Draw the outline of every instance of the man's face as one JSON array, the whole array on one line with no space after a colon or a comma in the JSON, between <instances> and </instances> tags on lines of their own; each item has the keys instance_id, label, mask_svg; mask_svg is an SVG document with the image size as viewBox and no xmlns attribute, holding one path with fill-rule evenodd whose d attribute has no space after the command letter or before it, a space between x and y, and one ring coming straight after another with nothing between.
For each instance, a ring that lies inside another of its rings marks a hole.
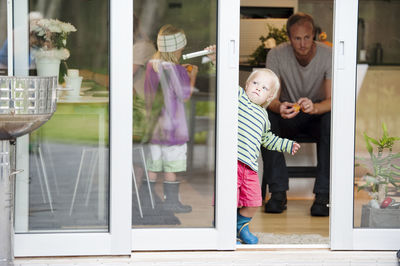
<instances>
[{"instance_id":1,"label":"man's face","mask_svg":"<svg viewBox=\"0 0 400 266\"><path fill-rule=\"evenodd\" d=\"M296 55L299 56L306 56L310 53L312 52L313 39L314 37L312 24L309 22L300 22L291 26L290 31L290 41Z\"/></svg>"},{"instance_id":2,"label":"man's face","mask_svg":"<svg viewBox=\"0 0 400 266\"><path fill-rule=\"evenodd\" d=\"M247 82L245 91L250 101L256 104L261 106L262 105L268 101L272 100L272 98L274 95L275 90L273 87L272 78L270 78L268 74L262 73L256 73L252 78L252 79Z\"/></svg>"}]
</instances>

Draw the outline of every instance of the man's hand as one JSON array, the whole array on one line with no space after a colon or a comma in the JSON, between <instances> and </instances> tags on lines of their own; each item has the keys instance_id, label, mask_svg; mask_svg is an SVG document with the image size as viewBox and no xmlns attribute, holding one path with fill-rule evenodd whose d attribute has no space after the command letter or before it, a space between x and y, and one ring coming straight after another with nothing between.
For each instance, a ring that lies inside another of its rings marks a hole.
<instances>
[{"instance_id":1,"label":"man's hand","mask_svg":"<svg viewBox=\"0 0 400 266\"><path fill-rule=\"evenodd\" d=\"M305 113L312 114L310 113L314 113L314 104L309 98L303 97L304 98L300 98L297 103L301 106L301 110Z\"/></svg>"},{"instance_id":2,"label":"man's hand","mask_svg":"<svg viewBox=\"0 0 400 266\"><path fill-rule=\"evenodd\" d=\"M299 113L294 106L296 104L287 102L282 102L279 107L279 111L282 118L287 119L293 118L294 117Z\"/></svg>"},{"instance_id":3,"label":"man's hand","mask_svg":"<svg viewBox=\"0 0 400 266\"><path fill-rule=\"evenodd\" d=\"M300 144L299 145L296 141L295 143L294 141L292 149L292 153L290 154L294 155L300 148L301 147Z\"/></svg>"}]
</instances>

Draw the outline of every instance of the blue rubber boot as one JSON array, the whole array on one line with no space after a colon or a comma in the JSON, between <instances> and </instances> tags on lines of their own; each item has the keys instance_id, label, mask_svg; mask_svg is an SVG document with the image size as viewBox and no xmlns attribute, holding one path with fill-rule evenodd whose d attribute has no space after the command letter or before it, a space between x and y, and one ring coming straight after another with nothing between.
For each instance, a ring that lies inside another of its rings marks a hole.
<instances>
[{"instance_id":1,"label":"blue rubber boot","mask_svg":"<svg viewBox=\"0 0 400 266\"><path fill-rule=\"evenodd\" d=\"M252 218L240 215L239 211L238 210L237 217L237 239L241 241L242 243L247 244L257 244L258 242L258 238L249 231L249 222L250 222Z\"/></svg>"}]
</instances>

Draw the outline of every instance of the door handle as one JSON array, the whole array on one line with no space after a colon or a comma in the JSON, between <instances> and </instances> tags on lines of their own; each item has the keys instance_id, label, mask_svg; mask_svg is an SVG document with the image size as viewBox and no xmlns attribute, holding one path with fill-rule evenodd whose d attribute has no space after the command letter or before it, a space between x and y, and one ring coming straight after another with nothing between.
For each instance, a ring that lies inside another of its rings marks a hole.
<instances>
[{"instance_id":1,"label":"door handle","mask_svg":"<svg viewBox=\"0 0 400 266\"><path fill-rule=\"evenodd\" d=\"M229 40L228 48L229 54L229 67L232 68L237 68L238 66L238 61L236 47L236 40L234 39L230 39L232 40Z\"/></svg>"},{"instance_id":2,"label":"door handle","mask_svg":"<svg viewBox=\"0 0 400 266\"><path fill-rule=\"evenodd\" d=\"M345 45L343 40L342 40L338 42L337 49L336 49L338 61L337 59L337 69L342 70L346 69L345 68Z\"/></svg>"}]
</instances>

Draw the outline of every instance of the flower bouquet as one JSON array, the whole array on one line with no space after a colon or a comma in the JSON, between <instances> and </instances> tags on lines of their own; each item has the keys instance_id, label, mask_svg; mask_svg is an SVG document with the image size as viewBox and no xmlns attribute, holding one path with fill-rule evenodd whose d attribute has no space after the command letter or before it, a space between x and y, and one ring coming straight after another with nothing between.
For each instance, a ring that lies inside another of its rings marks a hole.
<instances>
[{"instance_id":1,"label":"flower bouquet","mask_svg":"<svg viewBox=\"0 0 400 266\"><path fill-rule=\"evenodd\" d=\"M56 19L40 19L38 20L32 20L30 24L30 44L34 51L34 55L39 76L57 75L58 76L60 61L68 59L70 55L69 51L66 47L68 34L77 30L72 24L63 22ZM61 79L64 75L60 75Z\"/></svg>"},{"instance_id":2,"label":"flower bouquet","mask_svg":"<svg viewBox=\"0 0 400 266\"><path fill-rule=\"evenodd\" d=\"M63 60L67 59L70 55L68 50L66 48L67 38L70 32L75 32L76 28L72 24L68 23L62 22L56 19L39 19L31 22L30 29L31 37L30 42L33 47L39 49L39 50L36 54L37 57L44 56L53 57L57 57Z\"/></svg>"}]
</instances>

